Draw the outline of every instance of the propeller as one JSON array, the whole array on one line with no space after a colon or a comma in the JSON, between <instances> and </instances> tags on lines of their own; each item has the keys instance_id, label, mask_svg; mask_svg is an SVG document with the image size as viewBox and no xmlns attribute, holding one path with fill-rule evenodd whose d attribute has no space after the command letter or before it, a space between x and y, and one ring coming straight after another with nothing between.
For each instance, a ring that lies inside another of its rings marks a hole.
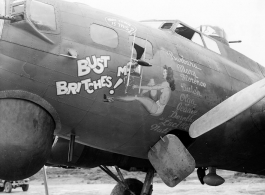
<instances>
[{"instance_id":1,"label":"propeller","mask_svg":"<svg viewBox=\"0 0 265 195\"><path fill-rule=\"evenodd\" d=\"M263 79L247 87L233 95L215 107L209 111L192 123L189 129L189 135L193 138L195 138L209 131L231 119L247 109L260 100L264 97L265 97L265 79Z\"/></svg>"}]
</instances>

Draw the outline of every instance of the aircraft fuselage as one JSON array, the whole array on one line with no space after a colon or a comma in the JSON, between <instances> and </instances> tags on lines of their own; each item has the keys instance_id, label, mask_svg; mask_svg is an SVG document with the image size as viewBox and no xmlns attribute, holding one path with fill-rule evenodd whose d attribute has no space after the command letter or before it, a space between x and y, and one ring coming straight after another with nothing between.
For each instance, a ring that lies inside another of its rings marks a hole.
<instances>
[{"instance_id":1,"label":"aircraft fuselage","mask_svg":"<svg viewBox=\"0 0 265 195\"><path fill-rule=\"evenodd\" d=\"M0 66L0 98L21 99L33 102L46 110L52 117L56 126L54 134L67 140L71 134L76 134L76 142L99 149L128 156L146 159L148 150L164 135L171 133L178 135L195 159L197 166L214 166L219 168L258 173L264 169L263 164L258 162L262 158L260 154L265 152L263 141L265 135L263 131L264 116L263 111L265 100L263 99L246 111L228 122L218 127L216 131L208 133L196 139L191 139L188 134L188 130L191 123L209 110L240 90L263 78L265 71L263 67L220 42L216 41L221 54L216 53L177 34L172 34L156 29L150 28L142 24L126 18L94 9L86 5L66 2L49 0L26 6L26 19L17 22L5 21L3 28L0 23ZM38 9L43 3L47 10L47 14L53 14L48 21L43 21L32 8ZM146 61L153 66L139 66L134 70L128 64L132 57ZM172 70L172 79L175 85L174 90L167 84L167 77L170 71L169 66ZM107 103L104 95L113 100ZM252 158L257 158L254 168ZM40 19L39 23L34 20Z\"/></svg>"}]
</instances>

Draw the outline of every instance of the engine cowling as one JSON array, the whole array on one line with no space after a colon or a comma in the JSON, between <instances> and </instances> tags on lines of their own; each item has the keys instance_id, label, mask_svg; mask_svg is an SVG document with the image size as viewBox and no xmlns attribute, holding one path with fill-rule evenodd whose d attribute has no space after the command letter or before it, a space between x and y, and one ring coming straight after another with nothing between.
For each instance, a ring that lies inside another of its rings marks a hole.
<instances>
[{"instance_id":1,"label":"engine cowling","mask_svg":"<svg viewBox=\"0 0 265 195\"><path fill-rule=\"evenodd\" d=\"M53 133L55 128L55 124L52 118L46 110L34 103L29 101L18 99L0 99L0 171L0 178L7 180L17 180L26 178L31 176L41 169L41 168L45 163L50 154L53 138Z\"/></svg>"}]
</instances>

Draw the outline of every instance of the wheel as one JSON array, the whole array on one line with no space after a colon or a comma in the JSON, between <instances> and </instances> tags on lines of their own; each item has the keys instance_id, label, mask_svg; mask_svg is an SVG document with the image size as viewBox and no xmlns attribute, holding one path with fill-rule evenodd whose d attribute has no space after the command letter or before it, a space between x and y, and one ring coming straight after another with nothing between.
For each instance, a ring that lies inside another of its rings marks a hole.
<instances>
[{"instance_id":1,"label":"wheel","mask_svg":"<svg viewBox=\"0 0 265 195\"><path fill-rule=\"evenodd\" d=\"M10 182L6 182L4 188L4 192L9 193L12 191L12 184Z\"/></svg>"},{"instance_id":2,"label":"wheel","mask_svg":"<svg viewBox=\"0 0 265 195\"><path fill-rule=\"evenodd\" d=\"M23 185L22 188L23 191L28 191L29 187L29 184L25 184L27 185Z\"/></svg>"},{"instance_id":3,"label":"wheel","mask_svg":"<svg viewBox=\"0 0 265 195\"><path fill-rule=\"evenodd\" d=\"M143 185L144 184L140 181L136 179L130 178L126 179L125 178L125 183L126 183L131 191L135 193L135 195L140 195ZM111 193L111 195L131 195L129 191L125 189L122 185L118 183L114 188Z\"/></svg>"},{"instance_id":4,"label":"wheel","mask_svg":"<svg viewBox=\"0 0 265 195\"><path fill-rule=\"evenodd\" d=\"M4 187L0 187L0 192L3 192L4 191Z\"/></svg>"}]
</instances>

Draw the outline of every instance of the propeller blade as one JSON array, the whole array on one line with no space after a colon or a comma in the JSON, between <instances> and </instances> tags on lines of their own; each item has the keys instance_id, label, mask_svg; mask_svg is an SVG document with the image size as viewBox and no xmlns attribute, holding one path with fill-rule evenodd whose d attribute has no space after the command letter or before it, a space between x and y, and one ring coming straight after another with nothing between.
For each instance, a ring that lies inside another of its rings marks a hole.
<instances>
[{"instance_id":1,"label":"propeller blade","mask_svg":"<svg viewBox=\"0 0 265 195\"><path fill-rule=\"evenodd\" d=\"M247 109L260 100L264 97L265 97L265 79L263 79L249 86L238 92L221 103L209 111L192 123L189 129L189 133L192 138L195 138L207 132L229 120Z\"/></svg>"}]
</instances>

